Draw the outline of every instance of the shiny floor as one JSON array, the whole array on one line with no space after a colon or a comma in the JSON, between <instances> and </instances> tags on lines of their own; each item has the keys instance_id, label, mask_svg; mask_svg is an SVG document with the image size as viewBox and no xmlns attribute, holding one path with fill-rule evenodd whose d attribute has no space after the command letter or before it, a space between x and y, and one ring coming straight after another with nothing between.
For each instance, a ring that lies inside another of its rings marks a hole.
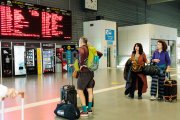
<instances>
[{"instance_id":1,"label":"shiny floor","mask_svg":"<svg viewBox=\"0 0 180 120\"><path fill-rule=\"evenodd\" d=\"M180 99L175 103L158 102L158 101L151 102L149 99L149 91L143 95L143 100L137 100L137 97L133 100L127 98L124 94L124 85L123 72L123 68L116 69L104 69L98 70L95 74L95 79L96 83L95 90L95 101L94 114L86 118L82 118L80 119L95 120L129 120L168 120L173 118L173 120L180 120L180 115L179 113L180 109ZM57 118L53 112L56 106L60 99L60 89L63 85L72 83L72 79L70 74L55 73L57 74L34 75L32 75L21 77L3 78L3 84L9 87L14 87L21 91L25 91L25 120L64 120L61 118ZM7 99L5 102L6 113L5 114L5 120L20 120L20 107L19 109L20 102L20 98L13 100ZM180 68L178 67L172 69L171 72L172 79L180 80ZM151 78L148 76L149 86L150 88L150 82ZM75 85L77 80L73 80ZM78 104L80 107L80 102ZM178 87L180 88L179 84Z\"/></svg>"}]
</instances>

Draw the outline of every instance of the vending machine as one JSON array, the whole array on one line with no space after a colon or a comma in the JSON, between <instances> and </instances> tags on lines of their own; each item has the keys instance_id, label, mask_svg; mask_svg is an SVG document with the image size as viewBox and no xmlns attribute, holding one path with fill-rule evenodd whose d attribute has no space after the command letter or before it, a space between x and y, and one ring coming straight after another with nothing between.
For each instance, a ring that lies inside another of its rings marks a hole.
<instances>
[{"instance_id":1,"label":"vending machine","mask_svg":"<svg viewBox=\"0 0 180 120\"><path fill-rule=\"evenodd\" d=\"M21 44L17 44L13 46L14 50L13 48L14 52L14 75L26 75L26 71L25 60L25 46L22 46Z\"/></svg>"},{"instance_id":2,"label":"vending machine","mask_svg":"<svg viewBox=\"0 0 180 120\"><path fill-rule=\"evenodd\" d=\"M39 43L26 43L26 64L27 74L37 74L37 48L41 46L40 45Z\"/></svg>"},{"instance_id":3,"label":"vending machine","mask_svg":"<svg viewBox=\"0 0 180 120\"><path fill-rule=\"evenodd\" d=\"M72 68L71 70L71 67L69 67L69 64L73 64L75 59L74 59L77 55L78 51L77 53L76 45L63 45L62 47L64 51L63 50L62 57L62 63L63 65L62 66L63 72L71 72Z\"/></svg>"},{"instance_id":4,"label":"vending machine","mask_svg":"<svg viewBox=\"0 0 180 120\"><path fill-rule=\"evenodd\" d=\"M1 44L1 48L2 62L2 76L4 77L8 77L12 76L13 71L12 68L12 56L11 43L9 42L2 42Z\"/></svg>"},{"instance_id":5,"label":"vending machine","mask_svg":"<svg viewBox=\"0 0 180 120\"><path fill-rule=\"evenodd\" d=\"M43 60L43 73L53 73L55 70L55 44L46 43L42 43L42 47L43 51L42 50Z\"/></svg>"}]
</instances>

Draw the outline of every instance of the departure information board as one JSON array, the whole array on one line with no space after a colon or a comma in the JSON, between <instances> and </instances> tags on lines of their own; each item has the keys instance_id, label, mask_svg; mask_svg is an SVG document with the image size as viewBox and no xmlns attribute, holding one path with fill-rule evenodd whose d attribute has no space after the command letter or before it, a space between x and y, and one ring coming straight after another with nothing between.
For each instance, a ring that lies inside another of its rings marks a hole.
<instances>
[{"instance_id":1,"label":"departure information board","mask_svg":"<svg viewBox=\"0 0 180 120\"><path fill-rule=\"evenodd\" d=\"M66 11L58 9L59 8L48 8L44 7L44 9L42 6L42 10L41 14L42 16L41 18L42 22L41 20L42 26L42 37L45 38L57 38L62 36L65 39L71 39L71 12Z\"/></svg>"},{"instance_id":2,"label":"departure information board","mask_svg":"<svg viewBox=\"0 0 180 120\"><path fill-rule=\"evenodd\" d=\"M54 8L36 5L26 3L17 1L9 0L1 0L0 9L0 34L1 38L22 38L33 39L31 38L39 39L43 39L64 40L70 40L72 35L72 23L71 11L63 10L62 10L58 8Z\"/></svg>"}]
</instances>

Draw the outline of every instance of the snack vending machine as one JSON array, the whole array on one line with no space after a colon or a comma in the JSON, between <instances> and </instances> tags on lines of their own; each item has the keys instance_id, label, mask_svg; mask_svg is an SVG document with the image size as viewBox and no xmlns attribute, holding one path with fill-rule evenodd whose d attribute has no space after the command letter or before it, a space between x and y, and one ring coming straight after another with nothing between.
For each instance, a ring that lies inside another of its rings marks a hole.
<instances>
[{"instance_id":1,"label":"snack vending machine","mask_svg":"<svg viewBox=\"0 0 180 120\"><path fill-rule=\"evenodd\" d=\"M26 43L26 64L27 74L37 74L37 47L40 47L40 44L38 43Z\"/></svg>"},{"instance_id":2,"label":"snack vending machine","mask_svg":"<svg viewBox=\"0 0 180 120\"><path fill-rule=\"evenodd\" d=\"M43 73L53 73L55 70L55 44L45 43L43 43L42 46L43 52L42 50L43 60Z\"/></svg>"}]
</instances>

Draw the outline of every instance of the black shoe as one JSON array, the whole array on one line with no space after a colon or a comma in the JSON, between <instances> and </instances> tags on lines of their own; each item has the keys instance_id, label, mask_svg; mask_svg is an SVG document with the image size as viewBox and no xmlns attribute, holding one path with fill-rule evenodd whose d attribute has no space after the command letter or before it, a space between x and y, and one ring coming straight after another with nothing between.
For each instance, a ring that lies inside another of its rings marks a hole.
<instances>
[{"instance_id":1,"label":"black shoe","mask_svg":"<svg viewBox=\"0 0 180 120\"><path fill-rule=\"evenodd\" d=\"M124 94L127 95L129 94L129 90L125 90Z\"/></svg>"},{"instance_id":2,"label":"black shoe","mask_svg":"<svg viewBox=\"0 0 180 120\"><path fill-rule=\"evenodd\" d=\"M134 99L134 95L129 94L129 96L128 97L132 99Z\"/></svg>"},{"instance_id":3,"label":"black shoe","mask_svg":"<svg viewBox=\"0 0 180 120\"><path fill-rule=\"evenodd\" d=\"M163 97L158 97L157 100L159 101L163 101Z\"/></svg>"},{"instance_id":4,"label":"black shoe","mask_svg":"<svg viewBox=\"0 0 180 120\"><path fill-rule=\"evenodd\" d=\"M142 100L142 96L138 96L139 101L141 98Z\"/></svg>"},{"instance_id":5,"label":"black shoe","mask_svg":"<svg viewBox=\"0 0 180 120\"><path fill-rule=\"evenodd\" d=\"M92 110L88 110L88 114L92 114L94 112Z\"/></svg>"}]
</instances>

